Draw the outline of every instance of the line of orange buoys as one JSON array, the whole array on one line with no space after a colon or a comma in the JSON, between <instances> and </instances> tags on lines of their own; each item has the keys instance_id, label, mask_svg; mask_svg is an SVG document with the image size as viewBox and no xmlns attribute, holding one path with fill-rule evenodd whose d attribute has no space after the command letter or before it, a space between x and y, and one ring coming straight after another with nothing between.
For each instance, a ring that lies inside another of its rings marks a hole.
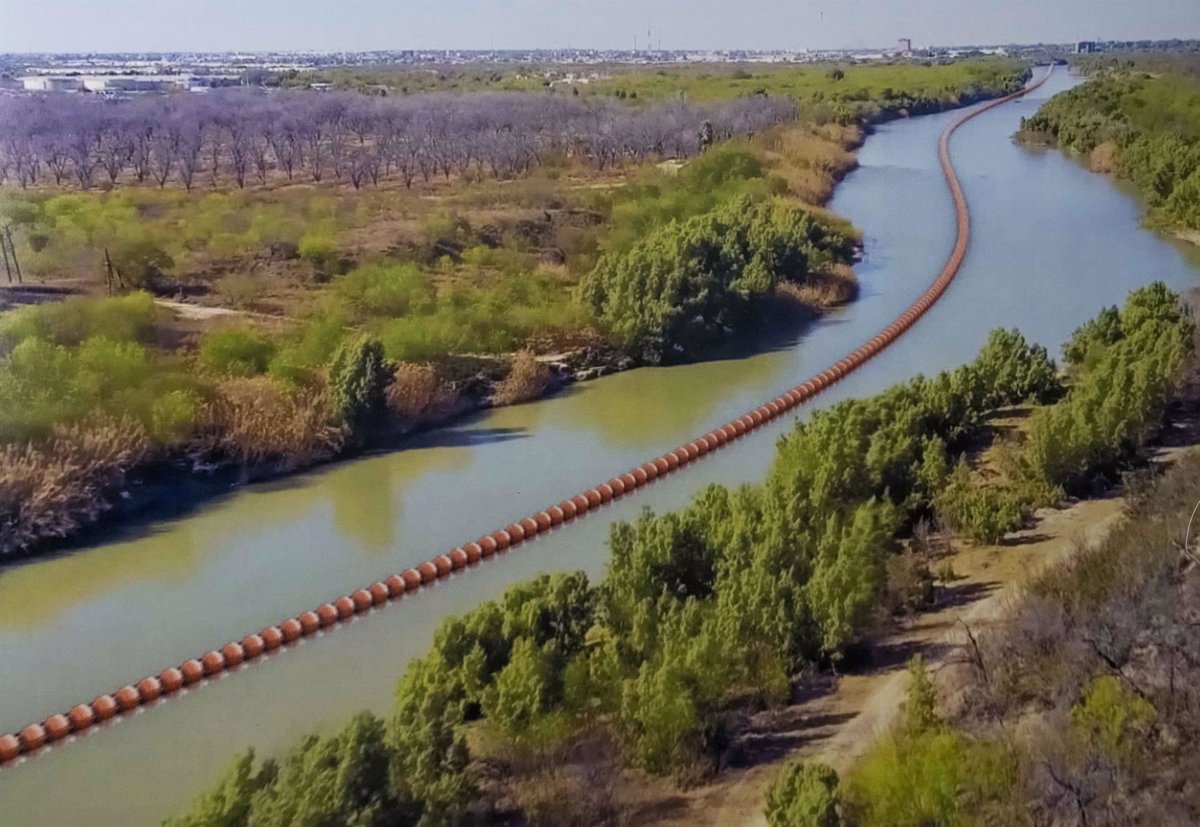
<instances>
[{"instance_id":1,"label":"line of orange buoys","mask_svg":"<svg viewBox=\"0 0 1200 827\"><path fill-rule=\"evenodd\" d=\"M939 144L940 161L951 193L957 220L957 237L952 253L933 284L893 323L837 363L762 406L670 452L537 513L402 572L255 633L133 683L21 729L18 733L0 735L0 762L8 762L105 721L237 667L402 596L572 520L700 458L807 401L858 368L901 336L941 297L959 271L968 247L970 223L966 199L950 160L948 143L955 130L977 115L1040 87L1054 70L1051 66L1043 78L1022 90L987 103L958 118L942 133Z\"/></svg>"}]
</instances>

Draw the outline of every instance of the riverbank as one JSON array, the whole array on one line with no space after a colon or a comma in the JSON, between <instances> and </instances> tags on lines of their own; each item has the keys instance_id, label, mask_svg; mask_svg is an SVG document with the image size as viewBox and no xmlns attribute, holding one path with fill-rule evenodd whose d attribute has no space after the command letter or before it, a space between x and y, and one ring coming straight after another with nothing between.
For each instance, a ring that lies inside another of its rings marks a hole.
<instances>
[{"instance_id":1,"label":"riverbank","mask_svg":"<svg viewBox=\"0 0 1200 827\"><path fill-rule=\"evenodd\" d=\"M12 512L10 546L29 554L78 543L90 526L108 526L153 515L163 501L156 494L177 487L171 484L200 470L217 484L207 488L219 493L228 479L238 484L274 478L305 468L355 455L363 450L396 449L407 434L444 426L502 401L524 401L552 393L569 384L632 367L639 363L597 336L590 343L567 352L565 359L542 359L544 368L523 379L515 392L505 387L512 364L492 356L476 361L474 374L461 358L437 366L435 378L424 380L425 405L413 411L411 400L399 399L400 421L363 439L347 439L313 431L311 423L299 423L295 429L312 436L300 436L297 445L274 451L252 444L237 448L252 459L235 461L173 457L144 445L98 455L84 464L94 472L38 472L61 464L55 455L37 451L8 451L7 473L0 473L0 502L9 501L1 510ZM856 163L846 148L861 145L862 133L839 131L831 138L822 129L802 124L763 137L770 168L814 199L828 199L833 187ZM793 308L791 325L803 318L811 319L853 297L854 277L848 270L834 268L774 304ZM810 148L803 142L814 137L842 149L836 152ZM821 158L821 173L814 179L796 171ZM903 109L883 108L876 116L884 119L906 115ZM285 404L272 418L296 416ZM29 485L40 478L46 479L45 494ZM987 91L976 91L959 99L986 98ZM23 513L38 502L46 513ZM807 136L798 148L792 138L796 132ZM562 355L557 344L542 356ZM57 505L64 493L72 504ZM256 440L251 431L242 440Z\"/></svg>"}]
</instances>

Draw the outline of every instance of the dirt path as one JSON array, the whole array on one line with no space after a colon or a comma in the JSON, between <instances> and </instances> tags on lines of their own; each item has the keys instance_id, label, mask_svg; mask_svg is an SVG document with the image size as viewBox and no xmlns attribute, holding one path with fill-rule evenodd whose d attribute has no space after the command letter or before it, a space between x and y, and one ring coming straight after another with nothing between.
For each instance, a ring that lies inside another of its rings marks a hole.
<instances>
[{"instance_id":1,"label":"dirt path","mask_svg":"<svg viewBox=\"0 0 1200 827\"><path fill-rule=\"evenodd\" d=\"M1120 514L1122 500L1112 497L1077 502L1064 509L1041 512L1034 526L1010 536L1004 546L974 546L953 556L953 567L960 578L940 596L937 609L917 615L874 647L871 663L835 678L820 678L806 697L786 708L756 715L746 740L742 765L725 771L715 783L679 792L667 782L649 779L626 801L634 809L629 824L701 827L766 827L763 806L766 788L783 759L816 757L842 772L897 718L908 685L907 662L918 651L935 672L950 664L965 639L964 623L975 631L1002 617L1007 605L1031 575L1066 556L1082 544L1100 540Z\"/></svg>"}]
</instances>

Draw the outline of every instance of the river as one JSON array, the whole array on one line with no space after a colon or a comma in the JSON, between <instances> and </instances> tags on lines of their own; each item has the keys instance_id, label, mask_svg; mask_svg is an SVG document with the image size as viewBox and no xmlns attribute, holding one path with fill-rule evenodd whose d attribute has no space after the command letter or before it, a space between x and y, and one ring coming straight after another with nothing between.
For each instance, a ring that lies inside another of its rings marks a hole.
<instances>
[{"instance_id":1,"label":"river","mask_svg":"<svg viewBox=\"0 0 1200 827\"><path fill-rule=\"evenodd\" d=\"M956 114L944 113L882 125L863 145L859 168L840 185L830 207L862 228L866 238L859 299L802 330L765 332L751 353L695 365L636 370L581 385L536 403L492 411L413 439L409 447L234 491L190 507L184 492L177 513L112 532L83 548L0 570L0 733L17 728L412 565L656 455L762 402L835 361L883 328L930 284L953 245L954 217L936 156L937 135ZM307 731L334 727L360 708L385 713L406 661L428 649L436 624L538 573L581 569L597 577L604 571L608 527L641 511L680 508L701 486L761 480L770 464L776 438L792 425L788 415L694 465L484 564L212 682L18 761L0 772L0 820L6 825L139 825L156 823L206 789L240 749L276 753ZM956 135L951 152L972 209L973 244L957 280L938 304L901 340L800 411L877 391L920 372L936 372L971 359L992 327L1015 327L1055 351L1080 323L1154 278L1185 290L1200 279L1200 253L1139 228L1141 206L1132 195L1055 151L1026 150L1010 140L1021 116L1077 81L1058 71L1041 90L968 123Z\"/></svg>"}]
</instances>

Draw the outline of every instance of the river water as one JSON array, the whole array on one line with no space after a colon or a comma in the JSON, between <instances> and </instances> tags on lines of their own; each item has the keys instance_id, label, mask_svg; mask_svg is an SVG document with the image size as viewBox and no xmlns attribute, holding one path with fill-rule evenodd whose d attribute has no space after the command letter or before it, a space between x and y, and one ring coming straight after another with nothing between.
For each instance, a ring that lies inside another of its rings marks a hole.
<instances>
[{"instance_id":1,"label":"river water","mask_svg":"<svg viewBox=\"0 0 1200 827\"><path fill-rule=\"evenodd\" d=\"M884 327L930 284L953 245L954 218L936 156L937 137L955 114L943 113L884 125L861 148L860 167L841 184L830 207L865 231L860 299L800 331L772 331L751 354L694 365L632 371L576 387L548 400L487 413L415 439L407 448L244 489L98 540L86 548L0 571L0 732L7 732L396 572L627 469L763 402L838 359ZM0 821L5 825L141 825L157 823L209 786L240 749L276 753L308 731L334 727L360 708L385 713L405 662L427 650L438 622L538 573L580 569L599 577L607 559L605 541L611 522L682 506L703 485L761 480L792 417L785 417L737 443L571 525L277 655L0 770ZM1200 279L1200 253L1138 228L1141 206L1131 195L1054 151L1028 151L1011 142L1020 118L1075 81L1060 71L1038 92L971 121L957 133L951 151L973 212L973 245L954 286L915 328L880 356L799 411L799 417L844 397L869 395L920 372L936 372L971 359L992 327L1014 327L1055 351L1080 323L1154 278L1184 290Z\"/></svg>"}]
</instances>

